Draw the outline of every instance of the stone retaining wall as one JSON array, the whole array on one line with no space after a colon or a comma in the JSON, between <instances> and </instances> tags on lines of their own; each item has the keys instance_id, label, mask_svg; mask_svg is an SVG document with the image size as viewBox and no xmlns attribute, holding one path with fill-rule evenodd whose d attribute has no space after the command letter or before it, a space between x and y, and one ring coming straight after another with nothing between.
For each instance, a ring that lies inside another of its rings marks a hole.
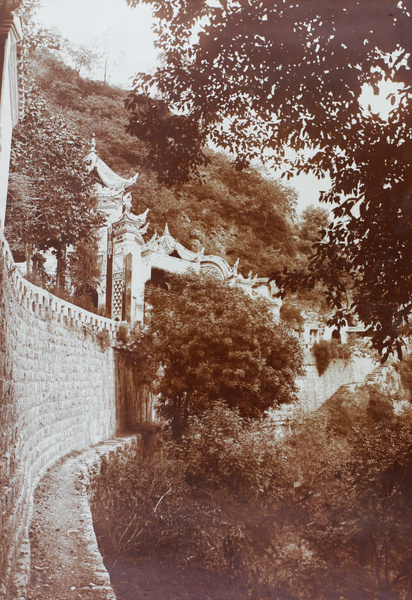
<instances>
[{"instance_id":1,"label":"stone retaining wall","mask_svg":"<svg viewBox=\"0 0 412 600\"><path fill-rule=\"evenodd\" d=\"M70 452L85 449L114 435L128 422L126 397L115 393L119 388L116 378L116 358L110 343L116 333L117 323L80 309L31 284L20 276L7 245L3 238L0 242L0 420L1 428L0 451L0 598L13 598L13 575L18 569L19 560L25 560L32 503L33 492L41 477L51 465Z\"/></svg>"},{"instance_id":2,"label":"stone retaining wall","mask_svg":"<svg viewBox=\"0 0 412 600\"><path fill-rule=\"evenodd\" d=\"M21 565L28 564L28 529L31 518L33 493L39 481L49 467L71 452L84 450L125 430L135 430L152 420L152 399L147 391L139 388L139 380L124 356L116 356L111 344L116 334L119 324L79 308L54 296L24 279L16 268L6 242L0 238L0 423L1 427L0 450L0 600L16 598L15 574L23 571ZM302 392L310 409L316 409L343 384L361 380L373 367L372 363L365 364L357 362L343 367L335 362L320 379L313 364L307 365L307 375L302 382Z\"/></svg>"},{"instance_id":3,"label":"stone retaining wall","mask_svg":"<svg viewBox=\"0 0 412 600\"><path fill-rule=\"evenodd\" d=\"M308 353L305 362L305 368L306 372L305 377L299 381L300 393L303 406L310 411L316 410L342 386L353 383L358 383L363 381L367 375L373 371L377 364L372 358L362 357L356 357L349 361L337 360L332 361L323 375L319 376L313 355Z\"/></svg>"}]
</instances>

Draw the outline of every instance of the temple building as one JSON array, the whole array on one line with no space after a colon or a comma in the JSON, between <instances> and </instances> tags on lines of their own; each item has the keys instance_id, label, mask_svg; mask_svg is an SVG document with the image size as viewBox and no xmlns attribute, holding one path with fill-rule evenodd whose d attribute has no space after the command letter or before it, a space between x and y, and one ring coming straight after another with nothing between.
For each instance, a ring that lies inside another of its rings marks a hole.
<instances>
[{"instance_id":1,"label":"temple building","mask_svg":"<svg viewBox=\"0 0 412 600\"><path fill-rule=\"evenodd\" d=\"M99 241L99 262L101 269L101 278L98 291L98 306L100 310L105 310L108 316L118 321L143 322L145 309L145 289L148 284L156 284L164 280L164 274L182 274L190 270L198 273L208 272L233 285L239 286L251 295L263 296L271 300L275 317L278 319L281 300L273 296L276 290L274 283L265 278L252 277L251 272L245 279L238 270L239 260L232 268L225 259L217 256L204 254L204 249L198 252L193 252L182 245L170 234L167 222L162 236L156 233L146 242L145 238L149 225L147 218L149 209L137 216L131 212L132 200L131 193L126 190L136 182L138 174L129 179L123 178L112 171L97 154L94 138L91 149L85 159L86 167L96 180L95 189L98 200L98 208L106 216L107 224L100 232Z\"/></svg>"}]
</instances>

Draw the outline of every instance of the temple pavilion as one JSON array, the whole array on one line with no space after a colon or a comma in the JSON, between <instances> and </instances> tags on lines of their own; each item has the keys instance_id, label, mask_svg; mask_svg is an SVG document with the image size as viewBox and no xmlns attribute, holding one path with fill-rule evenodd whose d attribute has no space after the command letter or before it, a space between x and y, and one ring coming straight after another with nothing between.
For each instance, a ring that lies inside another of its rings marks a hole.
<instances>
[{"instance_id":1,"label":"temple pavilion","mask_svg":"<svg viewBox=\"0 0 412 600\"><path fill-rule=\"evenodd\" d=\"M127 191L137 180L138 174L128 179L122 177L115 173L97 154L94 138L91 148L84 160L87 168L96 180L95 189L98 200L98 208L107 218L106 226L99 232L99 262L101 269L101 277L97 292L99 309L104 310L112 318L119 321L144 322L145 289L148 284L162 281L166 273L183 274L190 269L198 273L207 272L242 288L250 294L264 296L271 300L275 317L278 318L281 300L274 297L275 285L267 279L254 276L243 277L239 271L239 260L231 267L226 260L218 256L205 254L204 249L198 252L194 252L186 248L171 235L167 223L161 236L156 231L150 239L145 240L149 224L147 220L149 209L137 216L131 212L132 200L131 193Z\"/></svg>"}]
</instances>

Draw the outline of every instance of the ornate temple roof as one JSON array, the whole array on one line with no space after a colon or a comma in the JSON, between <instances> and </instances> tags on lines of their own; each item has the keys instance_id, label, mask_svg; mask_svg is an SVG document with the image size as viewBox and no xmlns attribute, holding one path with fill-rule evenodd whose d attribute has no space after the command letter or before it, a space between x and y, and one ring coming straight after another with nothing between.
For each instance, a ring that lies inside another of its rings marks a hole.
<instances>
[{"instance_id":1,"label":"ornate temple roof","mask_svg":"<svg viewBox=\"0 0 412 600\"><path fill-rule=\"evenodd\" d=\"M97 154L94 136L91 148L84 160L88 170L95 173L99 182L97 192L102 201L100 209L111 212L113 205L115 209L109 220L110 225L117 236L126 231L134 234L141 245L141 255L161 269L173 272L192 266L198 271L209 272L214 274L222 279L238 285L251 292L262 286L271 286L268 278L259 278L251 272L245 278L239 271L239 258L231 268L226 259L215 255L205 255L204 248L197 252L191 251L175 239L170 233L167 222L162 236L156 232L149 241L145 242L143 237L147 232L149 224L146 220L149 209L138 215L131 213L132 197L130 192L125 194L125 190L136 182L138 174L131 178L127 179L116 174ZM180 268L176 266L175 260L182 261ZM114 199L111 204L109 198Z\"/></svg>"},{"instance_id":2,"label":"ornate temple roof","mask_svg":"<svg viewBox=\"0 0 412 600\"><path fill-rule=\"evenodd\" d=\"M214 255L204 255L204 247L198 252L194 252L188 249L178 242L170 233L167 222L164 231L160 237L156 231L149 241L144 244L142 248L142 255L146 256L150 254L154 254L166 256L171 256L189 263L200 266L200 270L213 272L219 275L222 279L236 282L249 288L254 288L257 284L264 285L268 283L268 279L264 278L258 279L257 275L253 276L250 272L248 277L244 277L238 272L239 262L238 258L232 268L224 258Z\"/></svg>"},{"instance_id":3,"label":"ornate temple roof","mask_svg":"<svg viewBox=\"0 0 412 600\"><path fill-rule=\"evenodd\" d=\"M142 253L147 254L151 252L154 253L160 253L166 256L170 256L172 253L176 253L178 257L187 262L199 262L204 253L204 248L199 252L190 251L177 241L169 232L168 224L166 223L164 231L161 237L155 232L151 239L147 242L142 250Z\"/></svg>"},{"instance_id":4,"label":"ornate temple roof","mask_svg":"<svg viewBox=\"0 0 412 600\"><path fill-rule=\"evenodd\" d=\"M94 171L100 184L98 191L99 195L103 195L109 197L114 198L121 195L129 187L137 182L138 173L136 173L134 177L127 179L122 177L114 172L98 155L96 149L96 142L93 136L91 149L84 159L87 168L90 173Z\"/></svg>"}]
</instances>

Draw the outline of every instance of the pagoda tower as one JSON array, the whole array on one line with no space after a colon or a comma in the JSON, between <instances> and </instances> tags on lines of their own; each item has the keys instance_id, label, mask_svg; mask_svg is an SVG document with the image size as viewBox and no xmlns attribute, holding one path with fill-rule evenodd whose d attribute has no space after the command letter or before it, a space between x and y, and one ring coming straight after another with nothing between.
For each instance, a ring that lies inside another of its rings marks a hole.
<instances>
[{"instance_id":1,"label":"pagoda tower","mask_svg":"<svg viewBox=\"0 0 412 600\"><path fill-rule=\"evenodd\" d=\"M95 177L95 191L98 201L98 208L106 217L106 226L99 231L98 261L101 269L101 277L98 290L98 306L100 310L105 310L107 315L115 320L132 322L143 319L144 285L142 275L141 247L144 243L143 236L149 226L145 224L148 210L141 215L136 216L131 213L132 196L126 190L136 182L138 174L128 179L122 177L115 173L97 154L95 140L93 137L92 146L84 161L88 170Z\"/></svg>"},{"instance_id":2,"label":"pagoda tower","mask_svg":"<svg viewBox=\"0 0 412 600\"><path fill-rule=\"evenodd\" d=\"M142 248L145 243L143 237L147 230L149 224L145 224L148 211L140 215L134 215L130 212L131 194L127 193L125 197L124 209L121 218L113 223L107 230L107 268L106 305L107 311L114 320L131 322L143 321L144 311L144 301L145 283L150 277L150 272L142 259Z\"/></svg>"},{"instance_id":3,"label":"pagoda tower","mask_svg":"<svg viewBox=\"0 0 412 600\"><path fill-rule=\"evenodd\" d=\"M98 291L99 308L114 320L132 323L144 321L145 286L149 281L156 285L161 273L182 274L190 270L197 273L207 273L241 288L250 295L267 297L272 303L274 316L278 319L281 300L277 298L273 283L267 278L259 278L251 273L244 278L239 271L239 259L232 268L226 260L218 256L205 254L203 249L197 252L193 252L182 245L171 235L167 223L162 236L155 233L149 241L145 242L144 237L149 225L146 221L149 209L138 215L131 213L132 199L131 193L126 190L136 182L138 175L128 179L118 176L97 154L94 138L91 149L85 160L86 166L95 179L95 190L98 200L98 209L106 216L107 222L105 227L101 229L99 240L99 261L101 269L101 278Z\"/></svg>"}]
</instances>

